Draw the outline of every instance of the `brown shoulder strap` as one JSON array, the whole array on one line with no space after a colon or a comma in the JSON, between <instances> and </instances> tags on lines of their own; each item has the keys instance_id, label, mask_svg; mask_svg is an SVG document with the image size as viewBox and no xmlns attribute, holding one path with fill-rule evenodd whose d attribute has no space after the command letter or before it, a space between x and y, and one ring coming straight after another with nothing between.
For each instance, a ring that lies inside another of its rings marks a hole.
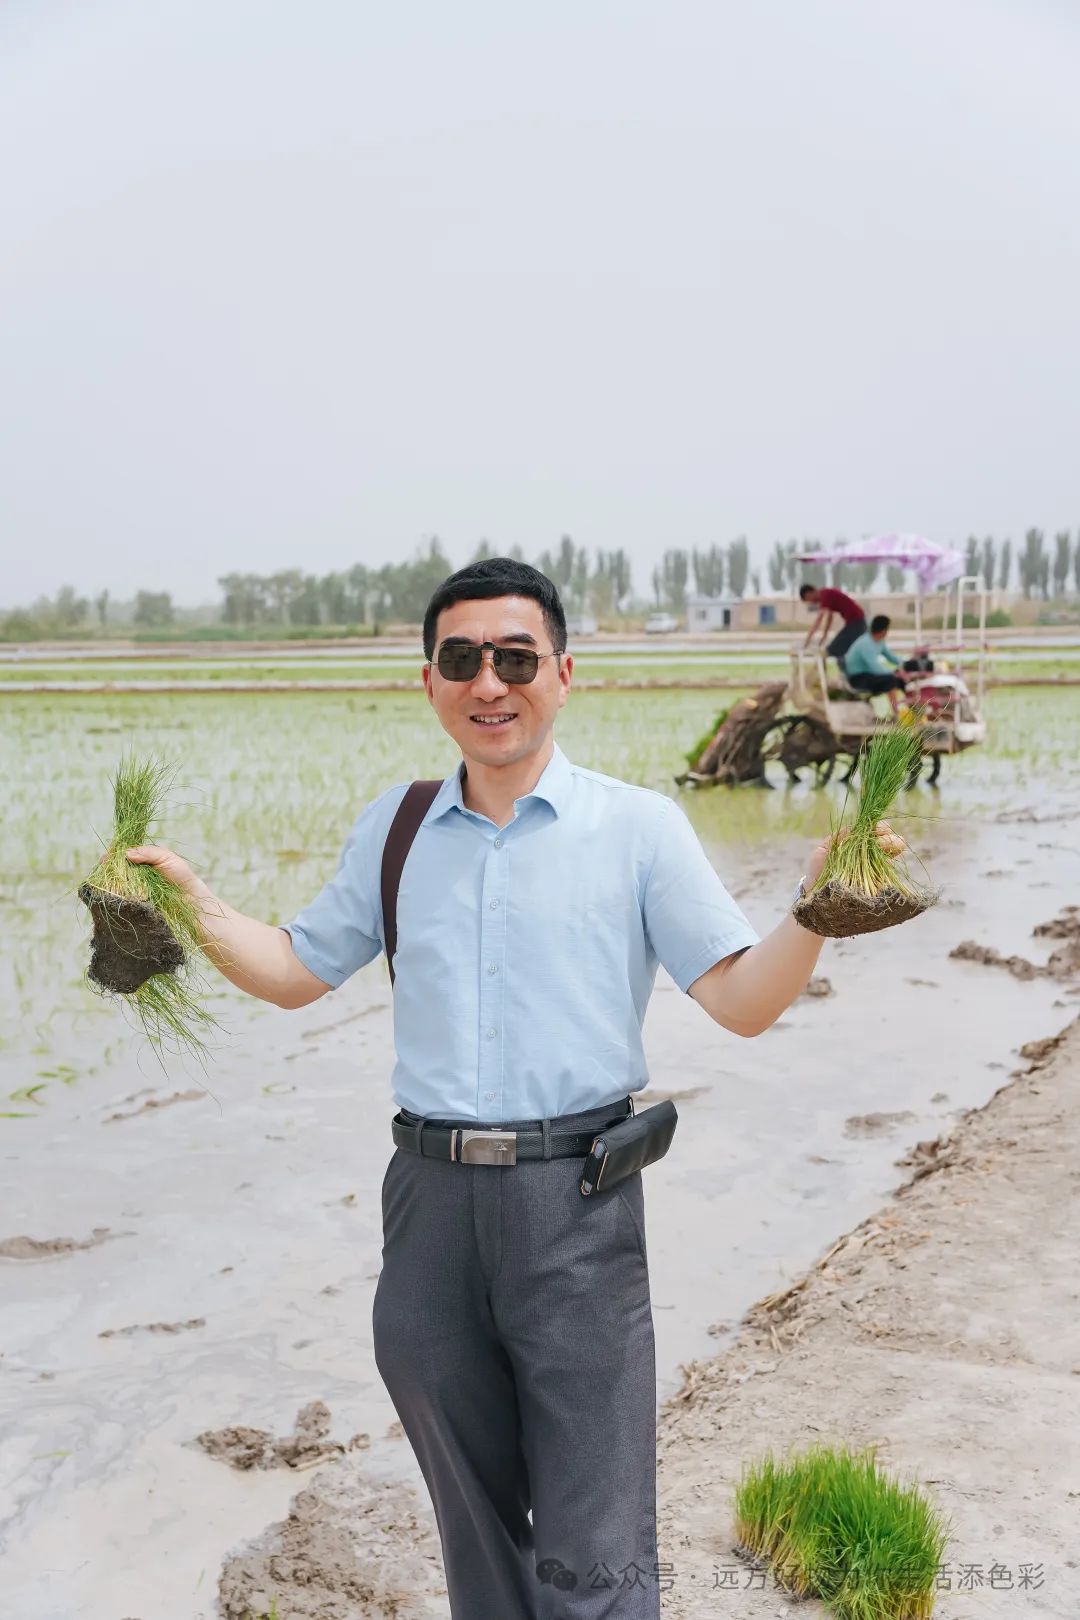
<instances>
[{"instance_id":1,"label":"brown shoulder strap","mask_svg":"<svg viewBox=\"0 0 1080 1620\"><path fill-rule=\"evenodd\" d=\"M419 780L411 783L402 799L388 833L383 849L381 873L381 889L385 953L392 987L395 979L393 960L397 944L397 903L400 880L404 864L419 827L442 785L441 781Z\"/></svg>"}]
</instances>

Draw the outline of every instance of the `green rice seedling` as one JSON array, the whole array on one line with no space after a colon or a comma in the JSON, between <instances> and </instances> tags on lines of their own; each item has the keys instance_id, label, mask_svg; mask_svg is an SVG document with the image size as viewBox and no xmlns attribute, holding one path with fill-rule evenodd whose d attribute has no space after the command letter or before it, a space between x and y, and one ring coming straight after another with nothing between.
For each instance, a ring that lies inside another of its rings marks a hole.
<instances>
[{"instance_id":1,"label":"green rice seedling","mask_svg":"<svg viewBox=\"0 0 1080 1620\"><path fill-rule=\"evenodd\" d=\"M683 756L689 767L693 769L704 752L728 717L730 709L726 708L719 712L709 728Z\"/></svg>"},{"instance_id":2,"label":"green rice seedling","mask_svg":"<svg viewBox=\"0 0 1080 1620\"><path fill-rule=\"evenodd\" d=\"M92 956L86 979L98 990L124 997L136 1012L144 1033L159 1056L170 1043L204 1061L209 1049L205 1036L214 1028L223 1028L201 1003L204 988L199 977L201 920L196 904L188 894L151 865L128 861L125 850L147 842L150 826L158 821L176 769L157 755L141 761L130 755L123 757L112 779L115 825L107 848L77 892L93 918Z\"/></svg>"},{"instance_id":3,"label":"green rice seedling","mask_svg":"<svg viewBox=\"0 0 1080 1620\"><path fill-rule=\"evenodd\" d=\"M34 1084L21 1087L9 1093L9 1100L17 1102L27 1101L43 1106L42 1100L38 1098L37 1093L46 1089L46 1081L39 1081Z\"/></svg>"},{"instance_id":4,"label":"green rice seedling","mask_svg":"<svg viewBox=\"0 0 1080 1620\"><path fill-rule=\"evenodd\" d=\"M889 856L878 841L877 828L918 766L924 747L918 723L892 727L875 735L863 753L859 770L859 797L852 826L843 828L843 806L833 825L833 836L824 868L809 892L797 901L792 911L800 924L822 936L837 937L865 933L888 927L921 914L937 899L937 893L913 882L902 857Z\"/></svg>"},{"instance_id":5,"label":"green rice seedling","mask_svg":"<svg viewBox=\"0 0 1080 1620\"><path fill-rule=\"evenodd\" d=\"M743 1553L772 1567L777 1581L797 1597L817 1597L838 1620L927 1620L933 1609L936 1579L948 1538L947 1521L915 1485L905 1485L880 1471L873 1446L860 1452L817 1446L779 1462L771 1453L745 1466L735 1492L736 1533Z\"/></svg>"},{"instance_id":6,"label":"green rice seedling","mask_svg":"<svg viewBox=\"0 0 1080 1620\"><path fill-rule=\"evenodd\" d=\"M264 1612L257 1615L252 1610L248 1609L246 1620L284 1620L277 1607L277 1597L272 1597L269 1611Z\"/></svg>"}]
</instances>

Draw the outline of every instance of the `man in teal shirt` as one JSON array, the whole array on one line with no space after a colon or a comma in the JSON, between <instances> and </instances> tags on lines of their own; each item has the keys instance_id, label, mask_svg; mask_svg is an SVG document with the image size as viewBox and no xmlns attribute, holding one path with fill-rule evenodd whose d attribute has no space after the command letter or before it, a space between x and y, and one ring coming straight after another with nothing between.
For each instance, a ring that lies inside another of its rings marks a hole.
<instances>
[{"instance_id":1,"label":"man in teal shirt","mask_svg":"<svg viewBox=\"0 0 1080 1620\"><path fill-rule=\"evenodd\" d=\"M845 655L844 664L849 683L857 690L873 694L887 693L894 715L899 712L898 692L906 691L907 677L900 670L900 660L886 644L885 638L891 622L886 615L878 615L872 619L869 630L854 642Z\"/></svg>"}]
</instances>

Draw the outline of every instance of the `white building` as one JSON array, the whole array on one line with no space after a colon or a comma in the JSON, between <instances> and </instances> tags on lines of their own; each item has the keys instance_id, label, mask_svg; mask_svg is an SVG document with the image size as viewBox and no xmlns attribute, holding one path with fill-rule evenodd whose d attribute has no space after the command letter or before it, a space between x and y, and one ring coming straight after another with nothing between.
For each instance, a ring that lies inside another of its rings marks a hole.
<instances>
[{"instance_id":1,"label":"white building","mask_svg":"<svg viewBox=\"0 0 1080 1620\"><path fill-rule=\"evenodd\" d=\"M744 630L774 626L777 622L777 609L784 605L782 599L755 597L740 598L728 596L713 597L689 596L687 600L687 630L697 632L731 629Z\"/></svg>"}]
</instances>

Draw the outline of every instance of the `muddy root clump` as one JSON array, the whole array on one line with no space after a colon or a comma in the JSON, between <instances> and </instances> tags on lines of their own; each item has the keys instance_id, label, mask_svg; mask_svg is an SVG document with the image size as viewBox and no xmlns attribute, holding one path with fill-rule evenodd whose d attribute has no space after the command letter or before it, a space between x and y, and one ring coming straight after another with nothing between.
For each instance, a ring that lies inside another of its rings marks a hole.
<instances>
[{"instance_id":1,"label":"muddy root clump","mask_svg":"<svg viewBox=\"0 0 1080 1620\"><path fill-rule=\"evenodd\" d=\"M89 978L103 989L122 994L133 994L150 978L159 973L174 973L185 961L184 951L161 913L150 903L137 899L115 895L83 883L78 890L79 897L89 908L93 925Z\"/></svg>"},{"instance_id":2,"label":"muddy root clump","mask_svg":"<svg viewBox=\"0 0 1080 1620\"><path fill-rule=\"evenodd\" d=\"M928 890L903 891L890 886L874 895L865 894L834 878L798 900L793 908L793 916L800 925L820 936L834 938L854 936L878 931L915 918L930 908L938 898L937 892Z\"/></svg>"}]
</instances>

